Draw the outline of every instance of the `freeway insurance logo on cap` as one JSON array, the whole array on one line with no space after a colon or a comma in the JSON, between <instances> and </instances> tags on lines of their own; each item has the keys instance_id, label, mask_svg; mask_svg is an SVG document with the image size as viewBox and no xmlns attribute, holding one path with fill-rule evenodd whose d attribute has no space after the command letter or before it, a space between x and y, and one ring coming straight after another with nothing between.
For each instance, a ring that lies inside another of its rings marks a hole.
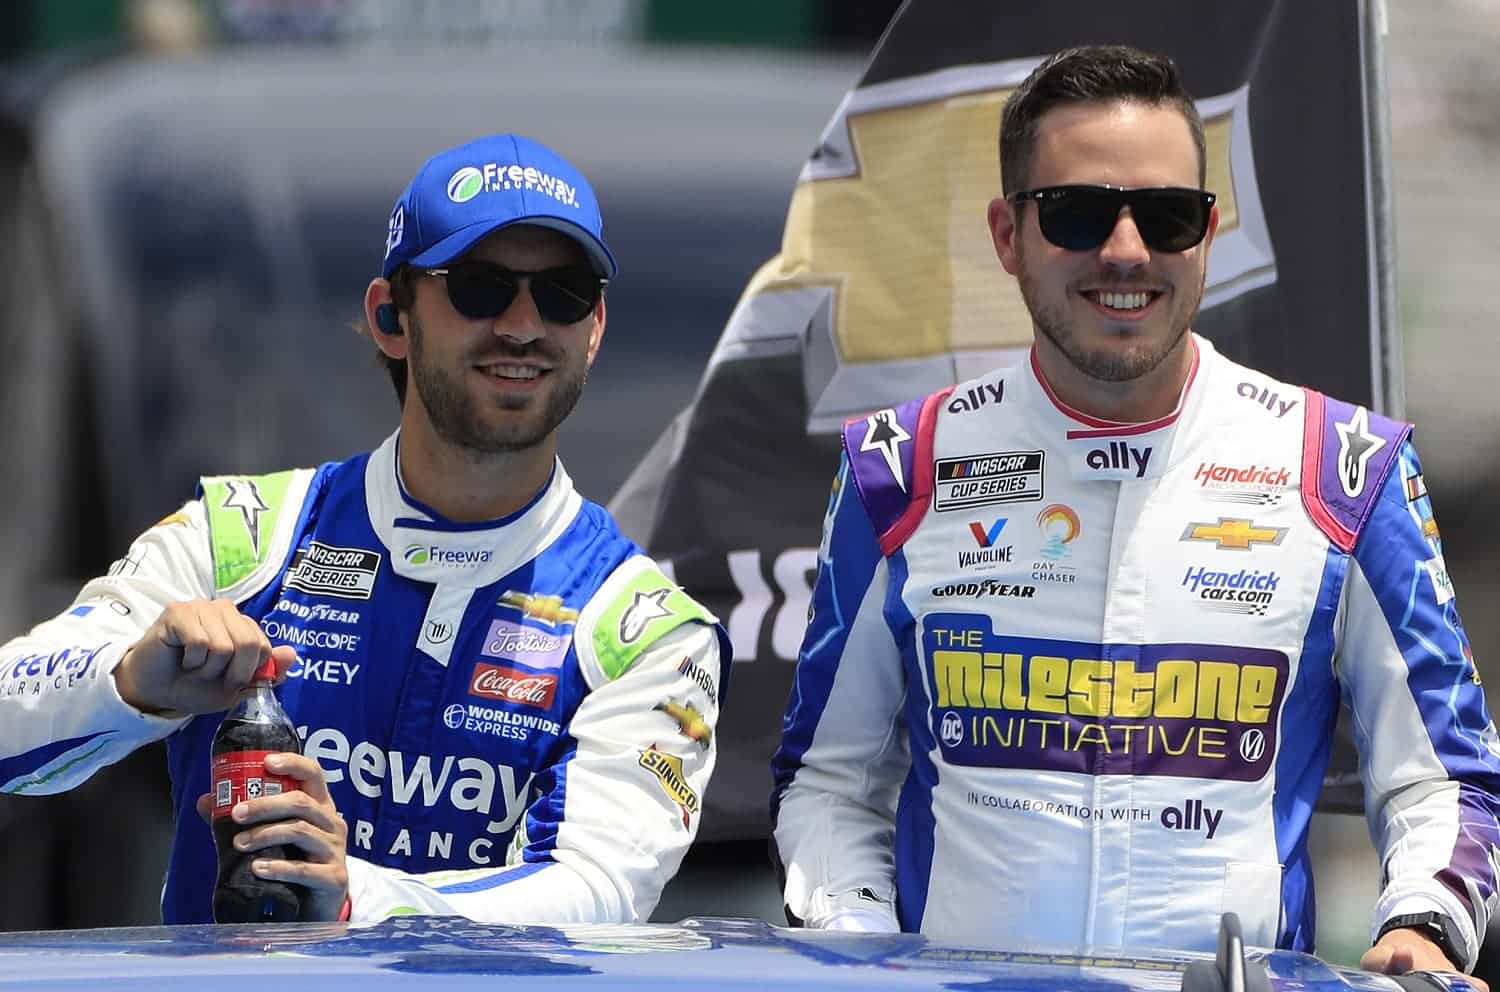
<instances>
[{"instance_id":1,"label":"freeway insurance logo on cap","mask_svg":"<svg viewBox=\"0 0 1500 992\"><path fill-rule=\"evenodd\" d=\"M452 202L460 204L470 201L481 193L516 190L530 192L540 192L567 206L578 207L577 187L535 167L490 162L478 167L466 166L454 171L447 184L447 195Z\"/></svg>"}]
</instances>

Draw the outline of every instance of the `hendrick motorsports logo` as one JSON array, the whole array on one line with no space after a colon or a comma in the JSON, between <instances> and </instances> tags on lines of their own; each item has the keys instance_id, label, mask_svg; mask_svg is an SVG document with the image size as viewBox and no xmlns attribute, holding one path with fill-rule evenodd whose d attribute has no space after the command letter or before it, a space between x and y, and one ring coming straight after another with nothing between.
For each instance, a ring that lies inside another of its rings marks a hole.
<instances>
[{"instance_id":1,"label":"hendrick motorsports logo","mask_svg":"<svg viewBox=\"0 0 1500 992\"><path fill-rule=\"evenodd\" d=\"M567 206L578 207L577 188L560 179L533 167L525 167L515 164L486 163L481 167L468 166L458 169L447 182L447 194L450 200L458 204L466 203L482 193L515 190L540 192Z\"/></svg>"}]
</instances>

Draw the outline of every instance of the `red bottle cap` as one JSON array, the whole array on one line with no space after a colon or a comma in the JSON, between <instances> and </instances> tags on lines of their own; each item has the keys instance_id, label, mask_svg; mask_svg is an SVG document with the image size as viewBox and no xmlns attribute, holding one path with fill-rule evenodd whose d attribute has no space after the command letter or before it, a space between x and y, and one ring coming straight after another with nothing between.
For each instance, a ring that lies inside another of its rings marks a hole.
<instances>
[{"instance_id":1,"label":"red bottle cap","mask_svg":"<svg viewBox=\"0 0 1500 992\"><path fill-rule=\"evenodd\" d=\"M268 655L256 670L253 675L253 680L259 680L274 681L276 674L276 668L274 658Z\"/></svg>"}]
</instances>

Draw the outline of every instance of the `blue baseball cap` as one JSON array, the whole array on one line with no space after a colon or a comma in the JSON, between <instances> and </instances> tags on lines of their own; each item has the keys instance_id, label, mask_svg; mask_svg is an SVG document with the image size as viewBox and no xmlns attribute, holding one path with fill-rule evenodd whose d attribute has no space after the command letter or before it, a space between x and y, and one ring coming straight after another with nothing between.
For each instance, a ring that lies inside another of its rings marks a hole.
<instances>
[{"instance_id":1,"label":"blue baseball cap","mask_svg":"<svg viewBox=\"0 0 1500 992\"><path fill-rule=\"evenodd\" d=\"M595 195L584 175L551 149L521 135L505 134L485 137L436 154L421 167L396 204L390 217L382 275L388 279L403 263L419 267L440 267L459 257L496 229L521 223L551 228L575 239L585 251L596 273L613 279L618 267L602 236L602 219Z\"/></svg>"}]
</instances>

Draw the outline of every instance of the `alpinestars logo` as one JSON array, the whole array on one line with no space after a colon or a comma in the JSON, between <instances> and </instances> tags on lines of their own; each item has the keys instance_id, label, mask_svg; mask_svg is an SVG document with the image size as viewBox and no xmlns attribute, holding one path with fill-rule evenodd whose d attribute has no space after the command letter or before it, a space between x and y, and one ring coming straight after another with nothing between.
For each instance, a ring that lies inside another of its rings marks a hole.
<instances>
[{"instance_id":1,"label":"alpinestars logo","mask_svg":"<svg viewBox=\"0 0 1500 992\"><path fill-rule=\"evenodd\" d=\"M1338 469L1341 487L1345 495L1352 499L1361 496L1367 481L1367 470L1370 459L1386 445L1387 441L1369 431L1367 409L1361 406L1356 408L1349 422L1336 422L1334 426L1339 439Z\"/></svg>"},{"instance_id":2,"label":"alpinestars logo","mask_svg":"<svg viewBox=\"0 0 1500 992\"><path fill-rule=\"evenodd\" d=\"M269 510L269 506L264 502L253 480L247 479L228 479L226 483L228 492L220 507L224 509L236 509L240 511L247 532L250 538L254 555L258 559L260 554L259 541L259 522L261 515Z\"/></svg>"},{"instance_id":3,"label":"alpinestars logo","mask_svg":"<svg viewBox=\"0 0 1500 992\"><path fill-rule=\"evenodd\" d=\"M860 447L861 452L878 451L898 485L904 491L908 490L904 476L899 446L912 438L897 420L894 410L886 409L868 416L866 433Z\"/></svg>"},{"instance_id":4,"label":"alpinestars logo","mask_svg":"<svg viewBox=\"0 0 1500 992\"><path fill-rule=\"evenodd\" d=\"M625 644L633 643L640 638L651 621L672 615L672 611L663 603L673 590L669 587L663 587L647 593L635 591L632 603L621 616L618 633L620 641Z\"/></svg>"}]
</instances>

